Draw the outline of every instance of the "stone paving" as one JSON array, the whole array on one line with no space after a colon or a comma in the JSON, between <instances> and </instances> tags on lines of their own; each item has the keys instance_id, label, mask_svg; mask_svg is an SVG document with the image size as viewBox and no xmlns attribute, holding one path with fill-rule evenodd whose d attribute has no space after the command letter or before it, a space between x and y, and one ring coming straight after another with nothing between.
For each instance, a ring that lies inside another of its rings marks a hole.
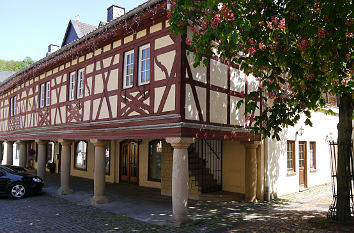
<instances>
[{"instance_id":1,"label":"stone paving","mask_svg":"<svg viewBox=\"0 0 354 233\"><path fill-rule=\"evenodd\" d=\"M91 206L68 199L61 198L48 191L50 187L46 188L42 195L28 197L20 200L13 200L6 197L0 197L0 232L190 232L310 232L354 232L354 226L338 226L328 223L325 218L327 209L330 202L330 185L323 185L300 193L284 196L278 200L270 202L261 202L256 204L240 203L235 201L223 202L191 202L189 209L190 215L194 220L190 223L179 228L170 226L153 224L117 214L106 208Z\"/></svg>"}]
</instances>

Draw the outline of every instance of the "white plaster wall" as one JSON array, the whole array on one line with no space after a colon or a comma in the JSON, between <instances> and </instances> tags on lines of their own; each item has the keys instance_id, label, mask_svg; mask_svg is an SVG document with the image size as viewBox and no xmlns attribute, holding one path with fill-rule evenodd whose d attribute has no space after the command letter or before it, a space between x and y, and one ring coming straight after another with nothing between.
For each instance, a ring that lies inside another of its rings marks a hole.
<instances>
[{"instance_id":1,"label":"white plaster wall","mask_svg":"<svg viewBox=\"0 0 354 233\"><path fill-rule=\"evenodd\" d=\"M307 183L309 187L326 183L331 182L330 158L330 154L328 142L329 137L332 137L332 140L337 140L337 131L338 117L326 115L322 112L313 112L311 120L314 127L304 126L305 117L303 115L301 119L295 126L284 129L281 135L281 141L270 140L269 170L270 176L270 192L275 195L273 196L286 194L299 191L299 173L298 175L299 166L298 157L299 159L298 148L298 141L306 141L307 157ZM291 175L288 174L287 165L287 140L295 140L295 174ZM310 169L310 142L316 142L316 170L314 171ZM302 136L295 134L303 126L304 132Z\"/></svg>"}]
</instances>

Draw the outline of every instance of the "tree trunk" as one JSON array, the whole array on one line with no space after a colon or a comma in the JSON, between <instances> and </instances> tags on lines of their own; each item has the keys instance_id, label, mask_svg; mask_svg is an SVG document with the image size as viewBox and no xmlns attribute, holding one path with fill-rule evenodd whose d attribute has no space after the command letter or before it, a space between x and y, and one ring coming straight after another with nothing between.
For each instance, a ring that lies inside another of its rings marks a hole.
<instances>
[{"instance_id":1,"label":"tree trunk","mask_svg":"<svg viewBox=\"0 0 354 233\"><path fill-rule=\"evenodd\" d=\"M350 219L351 215L350 208L350 157L352 152L351 149L352 123L353 105L352 95L349 91L349 93L344 93L340 98L339 116L338 133L338 147L337 180L337 221L342 222L346 222Z\"/></svg>"}]
</instances>

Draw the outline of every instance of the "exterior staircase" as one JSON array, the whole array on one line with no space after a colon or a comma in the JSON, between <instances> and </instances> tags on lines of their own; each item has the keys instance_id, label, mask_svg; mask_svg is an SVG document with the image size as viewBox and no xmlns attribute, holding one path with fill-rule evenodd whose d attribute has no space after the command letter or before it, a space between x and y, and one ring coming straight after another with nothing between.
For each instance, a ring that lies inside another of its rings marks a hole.
<instances>
[{"instance_id":1,"label":"exterior staircase","mask_svg":"<svg viewBox=\"0 0 354 233\"><path fill-rule=\"evenodd\" d=\"M200 193L198 194L204 193L220 191L221 188L214 176L210 170L207 166L207 162L203 159L199 157L197 153L194 152L196 151L190 151L189 156L189 170L190 182L191 186L196 186L194 187L189 187L194 191L196 191ZM195 189L197 188L198 190Z\"/></svg>"}]
</instances>

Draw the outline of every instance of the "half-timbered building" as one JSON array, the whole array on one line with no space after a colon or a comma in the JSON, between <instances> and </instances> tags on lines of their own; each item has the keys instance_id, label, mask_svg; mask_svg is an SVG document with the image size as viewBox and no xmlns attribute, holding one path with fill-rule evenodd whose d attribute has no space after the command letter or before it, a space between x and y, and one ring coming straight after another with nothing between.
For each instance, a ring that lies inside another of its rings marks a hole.
<instances>
[{"instance_id":1,"label":"half-timbered building","mask_svg":"<svg viewBox=\"0 0 354 233\"><path fill-rule=\"evenodd\" d=\"M60 172L61 181L60 194L70 194L75 184L70 184L70 175L93 179L94 185L94 195L91 200L94 205L107 202L104 192L104 182L118 183L123 182L161 189L161 195L172 195L174 219L184 221L186 214L186 205L188 198L202 199L207 192L224 191L240 194L248 201L263 199L265 193L284 193L298 190L301 185L306 187L329 181L330 177L320 180L330 167L323 169L318 159L316 167L304 166L310 160L304 153L318 153L329 154L324 139L318 139L315 132L305 137L308 132L306 127L303 138L299 133L300 124L285 131L281 142L261 141L260 135L249 135L254 115L259 114L261 107L251 115L244 115L244 106L236 107L238 101L246 97L249 92L260 89L259 82L254 76L246 76L238 67L217 59L211 59L208 66L193 67L193 53L187 53L184 37L170 34L165 0L150 0L116 19L75 40L25 69L18 72L0 84L0 139L7 147L2 163L13 164L13 143L19 146L19 166L36 168L38 175L45 177L46 164L56 172ZM305 171L299 176L298 160ZM318 119L323 118L323 113L318 113ZM331 118L327 125L333 125Z\"/></svg>"}]
</instances>

